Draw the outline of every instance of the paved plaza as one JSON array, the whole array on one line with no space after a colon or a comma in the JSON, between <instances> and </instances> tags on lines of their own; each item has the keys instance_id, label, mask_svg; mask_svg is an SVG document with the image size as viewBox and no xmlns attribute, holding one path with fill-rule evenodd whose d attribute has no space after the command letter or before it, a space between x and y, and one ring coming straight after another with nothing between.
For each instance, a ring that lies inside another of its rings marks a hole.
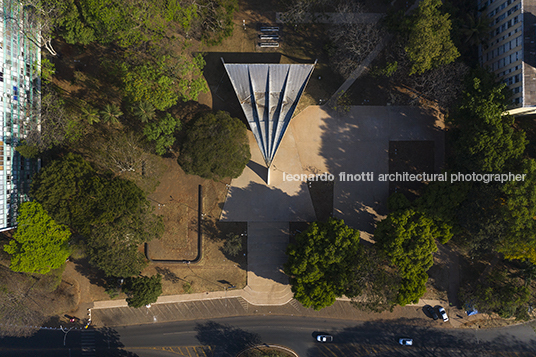
<instances>
[{"instance_id":1,"label":"paved plaza","mask_svg":"<svg viewBox=\"0 0 536 357\"><path fill-rule=\"evenodd\" d=\"M434 153L435 171L439 171L444 158L444 124L431 113L420 107L372 106L354 106L346 113L339 113L321 106L310 106L292 119L271 169L270 185L266 185L266 171L260 152L253 138L251 143L252 160L241 176L232 181L221 219L231 221L313 221L315 217L311 199L305 182L284 180L284 174L314 174L327 172L334 176L334 215L345 220L348 225L361 231L363 239L370 239L377 221L383 218L387 212L387 201L390 183L378 181L378 174L389 174L389 141L435 141ZM372 173L375 178L371 181L339 181L341 173L353 174Z\"/></svg>"}]
</instances>

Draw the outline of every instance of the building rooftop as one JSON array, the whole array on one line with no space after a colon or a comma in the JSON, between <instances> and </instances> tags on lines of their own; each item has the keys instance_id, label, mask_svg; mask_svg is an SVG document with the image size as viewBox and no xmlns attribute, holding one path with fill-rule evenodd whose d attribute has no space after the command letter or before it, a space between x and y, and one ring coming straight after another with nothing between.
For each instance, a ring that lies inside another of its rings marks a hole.
<instances>
[{"instance_id":1,"label":"building rooftop","mask_svg":"<svg viewBox=\"0 0 536 357\"><path fill-rule=\"evenodd\" d=\"M223 63L225 67L242 108L260 149L267 166L270 166L301 96L314 69L315 64L231 64Z\"/></svg>"}]
</instances>

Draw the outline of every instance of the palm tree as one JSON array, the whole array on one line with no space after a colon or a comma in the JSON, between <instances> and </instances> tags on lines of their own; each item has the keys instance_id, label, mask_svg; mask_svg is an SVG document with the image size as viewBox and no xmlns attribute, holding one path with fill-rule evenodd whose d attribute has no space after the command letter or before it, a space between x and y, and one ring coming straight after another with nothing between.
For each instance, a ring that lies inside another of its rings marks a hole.
<instances>
[{"instance_id":1,"label":"palm tree","mask_svg":"<svg viewBox=\"0 0 536 357\"><path fill-rule=\"evenodd\" d=\"M81 108L82 114L91 126L95 123L101 122L100 121L99 111L95 108L89 105L86 105Z\"/></svg>"},{"instance_id":2,"label":"palm tree","mask_svg":"<svg viewBox=\"0 0 536 357\"><path fill-rule=\"evenodd\" d=\"M145 102L140 102L134 112L134 115L139 118L142 122L146 123L150 121L155 118L155 114L156 115L154 106L151 103L143 101Z\"/></svg>"},{"instance_id":3,"label":"palm tree","mask_svg":"<svg viewBox=\"0 0 536 357\"><path fill-rule=\"evenodd\" d=\"M487 46L487 42L489 38L490 27L489 26L490 21L488 17L483 15L476 17L473 13L469 13L466 17L467 21L461 27L460 31L465 38L464 42L472 46L480 45Z\"/></svg>"},{"instance_id":4,"label":"palm tree","mask_svg":"<svg viewBox=\"0 0 536 357\"><path fill-rule=\"evenodd\" d=\"M108 122L112 124L116 124L119 123L119 119L123 114L118 106L114 104L107 104L101 112L101 114L105 122Z\"/></svg>"}]
</instances>

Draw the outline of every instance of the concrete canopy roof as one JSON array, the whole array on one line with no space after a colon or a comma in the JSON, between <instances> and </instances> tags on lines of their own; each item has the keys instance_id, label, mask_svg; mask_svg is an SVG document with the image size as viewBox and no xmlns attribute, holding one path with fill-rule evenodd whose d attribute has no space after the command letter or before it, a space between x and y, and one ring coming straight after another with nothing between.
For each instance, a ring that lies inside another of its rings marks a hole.
<instances>
[{"instance_id":1,"label":"concrete canopy roof","mask_svg":"<svg viewBox=\"0 0 536 357\"><path fill-rule=\"evenodd\" d=\"M270 166L302 94L313 71L315 64L228 64L224 62L224 66L227 72L250 127L255 137L267 166Z\"/></svg>"}]
</instances>

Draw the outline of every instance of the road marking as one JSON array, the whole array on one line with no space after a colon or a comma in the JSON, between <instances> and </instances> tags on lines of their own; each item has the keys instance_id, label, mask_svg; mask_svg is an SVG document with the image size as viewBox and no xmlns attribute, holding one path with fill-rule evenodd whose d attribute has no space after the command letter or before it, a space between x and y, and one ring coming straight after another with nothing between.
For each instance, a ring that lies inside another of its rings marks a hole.
<instances>
[{"instance_id":1,"label":"road marking","mask_svg":"<svg viewBox=\"0 0 536 357\"><path fill-rule=\"evenodd\" d=\"M176 356L191 357L209 357L206 351L207 349L209 352L212 350L210 346L155 346L153 347L127 347L124 349L131 350L157 350L169 352L178 355Z\"/></svg>"}]
</instances>

